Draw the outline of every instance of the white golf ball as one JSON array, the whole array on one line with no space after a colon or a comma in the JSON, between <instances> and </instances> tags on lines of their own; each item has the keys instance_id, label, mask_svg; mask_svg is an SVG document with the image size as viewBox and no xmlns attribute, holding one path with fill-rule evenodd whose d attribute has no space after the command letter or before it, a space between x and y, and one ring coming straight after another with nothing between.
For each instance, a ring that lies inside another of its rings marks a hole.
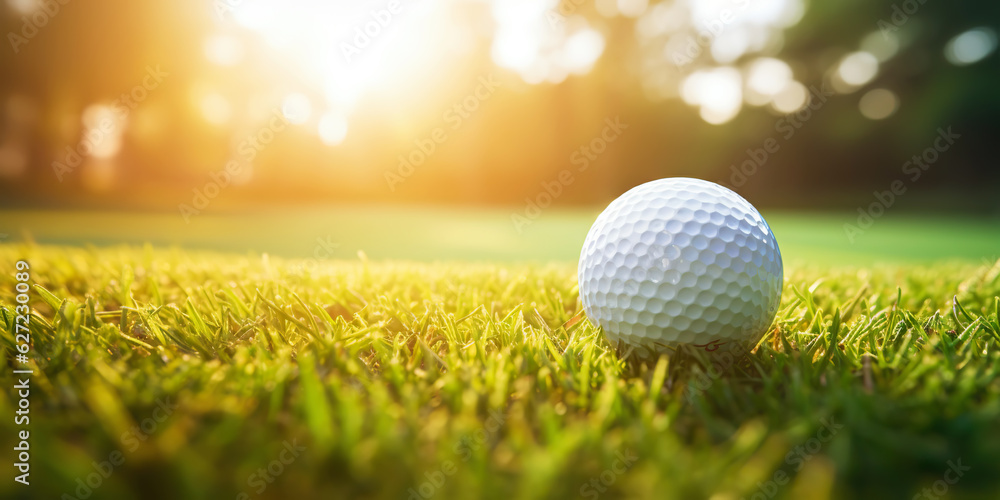
<instances>
[{"instance_id":1,"label":"white golf ball","mask_svg":"<svg viewBox=\"0 0 1000 500\"><path fill-rule=\"evenodd\" d=\"M730 189L707 181L688 178L666 178L639 185L616 199L601 213L587 235L580 258L578 274L580 299L590 320L601 327L613 345L633 346L641 357L671 349L680 344L690 344L711 352L731 342L757 343L772 321L780 302L783 280L783 263L774 234L759 212L749 203Z\"/></svg>"}]
</instances>

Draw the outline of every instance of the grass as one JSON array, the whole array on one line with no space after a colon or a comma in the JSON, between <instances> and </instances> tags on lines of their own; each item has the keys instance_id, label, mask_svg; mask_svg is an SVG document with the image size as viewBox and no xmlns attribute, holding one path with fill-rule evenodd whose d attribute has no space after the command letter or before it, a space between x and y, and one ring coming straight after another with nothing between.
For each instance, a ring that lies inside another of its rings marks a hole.
<instances>
[{"instance_id":1,"label":"grass","mask_svg":"<svg viewBox=\"0 0 1000 500\"><path fill-rule=\"evenodd\" d=\"M360 250L374 260L386 259L511 262L532 260L576 262L584 239L600 209L548 209L518 232L510 218L515 209L406 207L346 205L322 209L277 209L246 213L229 213L219 210L192 217L188 224L177 212L147 213L25 210L0 212L0 233L7 233L10 241L22 238L23 233L41 244L74 245L151 244L237 253L252 251L286 257L309 258L315 256L354 260ZM786 262L846 265L869 265L885 262L925 263L948 258L978 259L987 255L1000 258L1000 219L962 216L920 216L890 210L853 239L845 232L844 224L857 224L857 212L824 212L768 211L764 213L777 236Z\"/></svg>"},{"instance_id":2,"label":"grass","mask_svg":"<svg viewBox=\"0 0 1000 500\"><path fill-rule=\"evenodd\" d=\"M313 263L257 255L159 250L151 247L75 248L38 245L0 245L2 345L9 360L14 353L14 261L25 258L31 265L33 312L30 323L36 372L31 381L32 498L77 498L78 480L98 483L90 498L349 498L408 499L429 492L432 498L908 498L948 481L946 498L993 498L1000 487L1000 325L1000 262L961 262L854 268L790 264L778 319L749 356L729 359L683 354L646 363L624 361L581 315L573 264L404 263L360 260ZM0 446L13 448L15 398L6 390L0 396ZM27 489L8 480L0 483L0 497L9 498ZM104 462L121 457L106 478L92 474ZM958 478L948 470L959 462L968 469ZM15 382L8 368L0 377L8 388Z\"/></svg>"}]
</instances>

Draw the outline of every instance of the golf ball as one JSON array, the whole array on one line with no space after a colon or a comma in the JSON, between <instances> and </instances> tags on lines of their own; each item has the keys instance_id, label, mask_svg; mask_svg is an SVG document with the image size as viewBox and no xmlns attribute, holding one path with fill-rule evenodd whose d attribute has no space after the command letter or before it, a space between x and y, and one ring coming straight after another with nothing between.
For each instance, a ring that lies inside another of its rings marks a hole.
<instances>
[{"instance_id":1,"label":"golf ball","mask_svg":"<svg viewBox=\"0 0 1000 500\"><path fill-rule=\"evenodd\" d=\"M783 279L783 263L774 234L759 212L738 194L712 182L688 178L666 178L639 185L616 199L601 213L587 235L580 257L578 273L580 298L588 318L601 327L613 345L622 343L636 348L640 357L670 349L686 343L712 352L730 342L757 342L772 322L780 301Z\"/></svg>"}]
</instances>

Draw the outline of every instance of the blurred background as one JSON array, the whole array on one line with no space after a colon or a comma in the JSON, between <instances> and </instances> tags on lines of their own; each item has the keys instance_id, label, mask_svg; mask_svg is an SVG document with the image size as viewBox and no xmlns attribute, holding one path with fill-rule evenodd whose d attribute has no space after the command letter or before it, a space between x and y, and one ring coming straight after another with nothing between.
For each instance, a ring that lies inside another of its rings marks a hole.
<instances>
[{"instance_id":1,"label":"blurred background","mask_svg":"<svg viewBox=\"0 0 1000 500\"><path fill-rule=\"evenodd\" d=\"M0 220L9 234L28 233L55 241L119 241L124 224L137 239L174 242L163 234L203 234L207 241L236 222L208 218L248 212L271 214L277 233L252 238L257 249L268 248L286 224L309 226L292 253L311 252L313 239L393 220L395 233L422 230L418 219L441 220L472 210L492 210L493 222L519 235L545 227L572 240L581 229L553 230L562 210L585 210L577 225L584 231L597 210L633 185L665 176L693 176L727 184L763 210L823 211L841 243L861 212L879 202L887 220L916 214L979 220L973 233L995 228L1000 211L1000 171L993 147L998 130L1000 59L996 54L1000 4L988 1L894 0L403 0L362 2L306 0L181 0L169 2L2 0L0 25L7 46L0 48ZM280 214L333 206L367 207L330 219ZM488 223L453 218L450 236L467 241ZM891 191L897 180L904 189L887 202L873 193ZM159 219L122 220L122 213L158 214ZM398 208L375 219L373 206ZM477 244L485 248L503 244L486 236Z\"/></svg>"}]
</instances>

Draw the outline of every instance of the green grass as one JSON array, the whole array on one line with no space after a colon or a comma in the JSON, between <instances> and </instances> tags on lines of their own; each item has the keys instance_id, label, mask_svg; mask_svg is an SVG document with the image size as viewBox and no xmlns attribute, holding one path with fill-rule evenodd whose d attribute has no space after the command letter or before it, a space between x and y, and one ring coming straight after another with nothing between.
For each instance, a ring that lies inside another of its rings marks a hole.
<instances>
[{"instance_id":1,"label":"green grass","mask_svg":"<svg viewBox=\"0 0 1000 500\"><path fill-rule=\"evenodd\" d=\"M732 361L680 355L644 363L623 360L581 315L573 264L418 263L353 261L323 262L303 273L305 262L263 256L156 250L150 247L77 248L0 245L2 345L8 360L14 355L14 261L27 259L34 284L30 325L36 369L31 388L32 498L74 498L79 483L116 452L124 459L90 496L94 498L245 498L411 498L410 489L435 479L434 498L765 498L843 498L910 499L946 476L949 461L972 467L948 489L947 498L993 498L1000 485L1000 326L997 316L1000 264L965 262L850 268L789 265L779 317L752 354ZM13 448L15 398L7 390L0 394L0 447ZM0 497L8 498L27 490L9 480L0 482ZM247 483L269 465L280 472L268 482ZM282 451L288 442L306 448L296 457ZM586 485L601 478L613 483L604 491ZM8 389L15 381L8 368L0 378ZM157 407L177 405L168 415ZM635 460L624 468L620 456Z\"/></svg>"},{"instance_id":2,"label":"green grass","mask_svg":"<svg viewBox=\"0 0 1000 500\"><path fill-rule=\"evenodd\" d=\"M576 262L585 236L600 209L546 210L519 233L510 219L513 209L407 207L348 205L319 209L279 209L245 213L208 212L191 218L188 224L177 212L149 213L65 211L0 211L0 232L9 234L8 242L28 238L44 244L145 244L244 253L248 250L280 256L308 258L316 255L353 260L361 250L371 259L448 260L507 262L527 261L548 262L553 261ZM880 263L914 263L957 258L977 260L985 256L1000 257L999 219L952 216L920 216L889 211L851 241L844 229L846 223L856 224L857 213L765 211L764 215L776 233L786 263L816 263L840 265L868 265Z\"/></svg>"}]
</instances>

